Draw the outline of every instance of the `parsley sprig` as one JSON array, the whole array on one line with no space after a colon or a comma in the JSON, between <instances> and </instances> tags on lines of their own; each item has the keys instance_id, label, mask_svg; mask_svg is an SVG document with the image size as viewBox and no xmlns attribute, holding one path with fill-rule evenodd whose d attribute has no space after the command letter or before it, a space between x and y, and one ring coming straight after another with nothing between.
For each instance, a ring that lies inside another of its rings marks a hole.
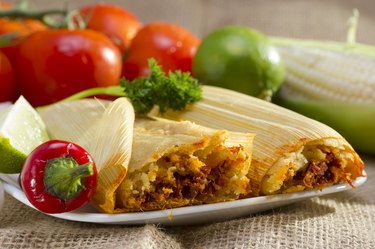
<instances>
[{"instance_id":1,"label":"parsley sprig","mask_svg":"<svg viewBox=\"0 0 375 249\"><path fill-rule=\"evenodd\" d=\"M93 88L88 89L73 95L59 102L64 102L83 98L95 95L109 95L113 96L126 97L130 99L137 114L147 114L155 106L159 106L160 112L162 113L170 109L178 111L178 110L182 110L189 104L200 100L202 93L201 85L198 80L192 77L190 73L178 71L172 72L165 74L154 59L151 59L147 62L149 63L150 73L148 77L140 77L130 81L122 78L119 86ZM38 109L44 108L43 106Z\"/></svg>"},{"instance_id":2,"label":"parsley sprig","mask_svg":"<svg viewBox=\"0 0 375 249\"><path fill-rule=\"evenodd\" d=\"M159 106L161 114L168 109L177 110L182 110L190 103L196 102L201 99L201 94L202 92L200 83L188 73L180 72L182 71L169 72L167 76L153 58L149 60L150 73L148 77L143 77L130 81L123 79L121 80L120 84L124 89L125 96L130 99L134 107L136 113L148 113L155 105Z\"/></svg>"}]
</instances>

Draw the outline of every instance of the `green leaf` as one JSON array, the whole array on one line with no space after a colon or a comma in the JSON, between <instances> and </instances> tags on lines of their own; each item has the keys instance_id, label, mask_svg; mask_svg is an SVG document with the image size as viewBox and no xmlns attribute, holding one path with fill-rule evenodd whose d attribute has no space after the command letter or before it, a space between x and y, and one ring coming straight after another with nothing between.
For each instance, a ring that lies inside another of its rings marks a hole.
<instances>
[{"instance_id":1,"label":"green leaf","mask_svg":"<svg viewBox=\"0 0 375 249\"><path fill-rule=\"evenodd\" d=\"M201 84L188 73L184 73L180 71L173 72L169 72L168 76L163 72L161 68L154 59L149 59L150 74L147 78L145 77L138 78L132 81L122 79L120 83L124 88L125 96L130 99L136 112L140 114L147 114L155 105L159 106L161 114L168 109L177 110L182 110L190 103L196 102L201 99L202 90L201 89Z\"/></svg>"}]
</instances>

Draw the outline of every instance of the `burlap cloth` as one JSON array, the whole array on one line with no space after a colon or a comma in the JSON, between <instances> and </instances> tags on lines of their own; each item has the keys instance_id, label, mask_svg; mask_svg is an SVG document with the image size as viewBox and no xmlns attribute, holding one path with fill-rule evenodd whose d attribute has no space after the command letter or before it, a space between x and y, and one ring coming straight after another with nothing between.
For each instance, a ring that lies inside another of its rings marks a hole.
<instances>
[{"instance_id":1,"label":"burlap cloth","mask_svg":"<svg viewBox=\"0 0 375 249\"><path fill-rule=\"evenodd\" d=\"M156 225L135 226L113 225L101 225L67 221L49 217L25 206L6 194L5 207L0 212L0 248L211 248L375 248L375 157L365 157L367 166L368 180L363 186L357 189L307 200L291 205L235 220L204 225L181 227L163 227ZM270 35L279 35L306 38L315 38L341 40L345 39L346 31L346 21L355 6L360 10L361 15L358 40L369 43L375 43L375 2L371 0L350 1L346 0L327 1L279 0L232 1L220 0L165 0L121 1L114 1L127 7L146 23L153 20L167 20L182 24L198 35L202 36L214 28L229 24L239 24L250 25ZM60 1L34 0L35 5L46 7L62 5ZM90 1L67 1L70 7L86 3Z\"/></svg>"}]
</instances>

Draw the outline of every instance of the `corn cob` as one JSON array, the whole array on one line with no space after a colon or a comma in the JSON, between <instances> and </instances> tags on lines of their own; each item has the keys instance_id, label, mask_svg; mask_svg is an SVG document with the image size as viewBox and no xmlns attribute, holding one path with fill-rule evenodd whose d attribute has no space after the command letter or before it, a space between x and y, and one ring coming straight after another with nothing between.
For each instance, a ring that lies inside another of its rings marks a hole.
<instances>
[{"instance_id":1,"label":"corn cob","mask_svg":"<svg viewBox=\"0 0 375 249\"><path fill-rule=\"evenodd\" d=\"M375 61L371 58L367 58L359 55L313 48L292 47L292 48L283 47L278 49L284 60L287 70L286 79L286 83L283 89L284 93L297 98L315 100L328 100L337 102L367 104L375 104Z\"/></svg>"},{"instance_id":2,"label":"corn cob","mask_svg":"<svg viewBox=\"0 0 375 249\"><path fill-rule=\"evenodd\" d=\"M355 27L349 28L348 42L344 43L288 39L284 38L274 38L273 43L277 46L286 66L286 77L283 85L275 98L274 102L327 124L339 131L358 150L369 153L375 153L375 47L355 42ZM354 17L350 20L352 25L356 25L359 13L355 12Z\"/></svg>"}]
</instances>

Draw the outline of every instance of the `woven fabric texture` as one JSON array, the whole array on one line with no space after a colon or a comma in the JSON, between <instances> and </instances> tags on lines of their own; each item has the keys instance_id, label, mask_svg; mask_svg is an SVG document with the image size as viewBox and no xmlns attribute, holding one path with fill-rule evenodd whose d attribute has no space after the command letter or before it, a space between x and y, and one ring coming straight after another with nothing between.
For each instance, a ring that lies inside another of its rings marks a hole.
<instances>
[{"instance_id":1,"label":"woven fabric texture","mask_svg":"<svg viewBox=\"0 0 375 249\"><path fill-rule=\"evenodd\" d=\"M155 225L132 226L116 225L103 225L68 221L50 217L27 207L6 194L4 207L0 212L0 248L158 248L273 248L375 248L375 157L364 157L369 180L360 188L317 198L313 198L280 208L234 220L210 224L192 226L166 227ZM369 43L375 43L375 19L374 15L375 2L371 0L352 1L348 0L318 0L314 1L302 0L236 0L232 1L222 0L160 0L128 1L114 0L109 2L121 4L133 12L145 23L157 20L173 21L188 28L198 35L203 36L217 27L233 24L249 25L258 29L269 35L275 35L316 39L346 40L346 20L352 13L352 8L358 8L361 14L358 32L358 40ZM66 2L71 8L91 2L86 0L78 1L63 1L33 0L32 4L45 8L61 6Z\"/></svg>"},{"instance_id":2,"label":"woven fabric texture","mask_svg":"<svg viewBox=\"0 0 375 249\"><path fill-rule=\"evenodd\" d=\"M217 223L191 226L165 227L154 225L135 226L113 225L101 225L68 221L50 217L25 206L6 194L5 205L0 214L0 248L159 248L274 248L375 248L375 159L366 158L368 180L361 188L311 199L251 216Z\"/></svg>"}]
</instances>

